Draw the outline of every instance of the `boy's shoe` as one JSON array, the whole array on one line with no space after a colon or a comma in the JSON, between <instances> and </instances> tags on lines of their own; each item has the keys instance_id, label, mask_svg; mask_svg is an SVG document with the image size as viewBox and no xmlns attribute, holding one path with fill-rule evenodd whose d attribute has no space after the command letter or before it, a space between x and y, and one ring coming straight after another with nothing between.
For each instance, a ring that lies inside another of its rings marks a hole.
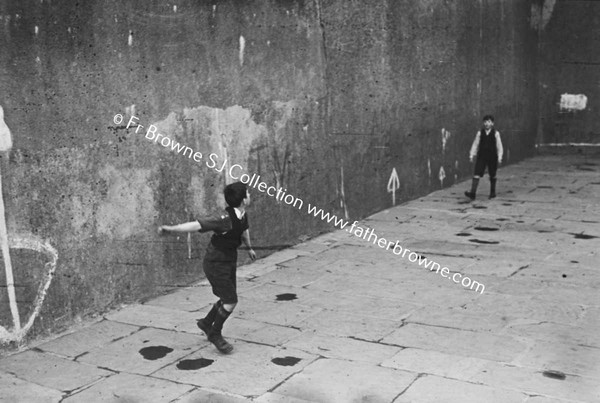
<instances>
[{"instance_id":1,"label":"boy's shoe","mask_svg":"<svg viewBox=\"0 0 600 403\"><path fill-rule=\"evenodd\" d=\"M228 354L232 352L234 347L230 344L224 339L220 333L212 331L208 336L208 339L221 353Z\"/></svg>"},{"instance_id":2,"label":"boy's shoe","mask_svg":"<svg viewBox=\"0 0 600 403\"><path fill-rule=\"evenodd\" d=\"M212 324L207 324L204 318L202 319L197 320L197 326L204 332L207 337L209 337L211 329L212 329Z\"/></svg>"},{"instance_id":3,"label":"boy's shoe","mask_svg":"<svg viewBox=\"0 0 600 403\"><path fill-rule=\"evenodd\" d=\"M476 194L472 192L466 191L465 190L465 195L472 200L475 200L476 196Z\"/></svg>"},{"instance_id":4,"label":"boy's shoe","mask_svg":"<svg viewBox=\"0 0 600 403\"><path fill-rule=\"evenodd\" d=\"M491 192L489 196L490 199L492 199L496 197L496 193L495 192Z\"/></svg>"}]
</instances>

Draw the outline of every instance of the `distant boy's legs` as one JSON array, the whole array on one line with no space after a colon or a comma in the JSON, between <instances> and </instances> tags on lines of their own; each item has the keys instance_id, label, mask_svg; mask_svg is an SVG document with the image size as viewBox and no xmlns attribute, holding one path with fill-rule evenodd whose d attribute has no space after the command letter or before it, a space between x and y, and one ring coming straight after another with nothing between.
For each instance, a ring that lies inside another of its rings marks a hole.
<instances>
[{"instance_id":1,"label":"distant boy's legs","mask_svg":"<svg viewBox=\"0 0 600 403\"><path fill-rule=\"evenodd\" d=\"M465 195L473 201L476 197L476 193L478 185L480 178L484 175L486 166L486 159L481 156L477 156L475 164L474 175L472 180L472 184L470 192L466 190Z\"/></svg>"}]
</instances>

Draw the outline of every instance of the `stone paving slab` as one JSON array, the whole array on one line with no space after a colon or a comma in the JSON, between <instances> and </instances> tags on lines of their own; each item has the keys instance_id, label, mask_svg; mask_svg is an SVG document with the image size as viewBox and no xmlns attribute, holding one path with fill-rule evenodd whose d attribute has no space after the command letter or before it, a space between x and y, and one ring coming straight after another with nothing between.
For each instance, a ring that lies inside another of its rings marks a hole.
<instances>
[{"instance_id":1,"label":"stone paving slab","mask_svg":"<svg viewBox=\"0 0 600 403\"><path fill-rule=\"evenodd\" d=\"M392 401L397 396L416 378L416 374L381 367L369 364L330 359L320 359L310 365L277 388L273 392L286 396L324 403L345 403L352 402L387 403Z\"/></svg>"},{"instance_id":2,"label":"stone paving slab","mask_svg":"<svg viewBox=\"0 0 600 403\"><path fill-rule=\"evenodd\" d=\"M158 379L131 374L122 373L116 374L103 380L84 390L75 393L63 400L64 403L93 402L107 402L122 403L127 402L162 403L171 401L191 390L192 386L169 382Z\"/></svg>"},{"instance_id":3,"label":"stone paving slab","mask_svg":"<svg viewBox=\"0 0 600 403\"><path fill-rule=\"evenodd\" d=\"M477 332L441 327L410 324L410 323L396 330L381 340L382 342L403 347L413 347L426 350L431 350L465 356L505 362L510 362L526 351L529 345L528 341L506 335L502 336L487 332Z\"/></svg>"},{"instance_id":4,"label":"stone paving slab","mask_svg":"<svg viewBox=\"0 0 600 403\"><path fill-rule=\"evenodd\" d=\"M259 403L315 403L315 401L311 401L297 398L289 396L286 396L270 392L265 394L252 401Z\"/></svg>"},{"instance_id":5,"label":"stone paving slab","mask_svg":"<svg viewBox=\"0 0 600 403\"><path fill-rule=\"evenodd\" d=\"M401 348L377 343L363 341L345 337L335 337L325 336L315 333L304 332L299 336L284 344L288 347L294 348L314 354L329 358L333 358L359 362L365 362L375 364L379 364L397 353Z\"/></svg>"},{"instance_id":6,"label":"stone paving slab","mask_svg":"<svg viewBox=\"0 0 600 403\"><path fill-rule=\"evenodd\" d=\"M0 361L0 370L14 375L23 380L43 386L61 391L71 391L95 382L104 377L112 375L113 373L103 369L59 357L46 353L29 350L5 358Z\"/></svg>"},{"instance_id":7,"label":"stone paving slab","mask_svg":"<svg viewBox=\"0 0 600 403\"><path fill-rule=\"evenodd\" d=\"M101 348L93 350L89 353L80 357L78 361L119 372L127 372L142 375L148 375L165 366L172 363L198 349L208 346L209 342L199 335L150 328L146 328L132 335L119 340ZM150 355L150 359L144 358L140 350L151 347L155 350L164 351L164 354L154 353Z\"/></svg>"},{"instance_id":8,"label":"stone paving slab","mask_svg":"<svg viewBox=\"0 0 600 403\"><path fill-rule=\"evenodd\" d=\"M318 357L299 350L288 348L278 348L250 343L238 342L235 346L235 354L227 355L220 354L212 346L204 348L187 356L183 357L176 363L171 364L152 374L153 377L214 389L226 391L247 397L261 395L271 390L293 374L299 372ZM187 360L201 360L205 360L206 366L198 369L183 370L177 367ZM251 374L260 374L260 376L251 376Z\"/></svg>"},{"instance_id":9,"label":"stone paving slab","mask_svg":"<svg viewBox=\"0 0 600 403\"><path fill-rule=\"evenodd\" d=\"M426 375L416 380L394 403L483 403L515 403L522 402L528 397L524 393L459 381L430 375Z\"/></svg>"},{"instance_id":10,"label":"stone paving slab","mask_svg":"<svg viewBox=\"0 0 600 403\"><path fill-rule=\"evenodd\" d=\"M0 401L8 403L21 402L52 403L57 403L61 401L63 397L63 393L57 390L39 385L19 379L13 375L6 373L0 371Z\"/></svg>"},{"instance_id":11,"label":"stone paving slab","mask_svg":"<svg viewBox=\"0 0 600 403\"><path fill-rule=\"evenodd\" d=\"M370 316L363 316L347 313L331 311L323 311L297 324L303 331L308 330L312 330L321 334L342 337L353 337L357 339L369 341L379 341L386 336L402 325L401 319L395 320L381 319Z\"/></svg>"},{"instance_id":12,"label":"stone paving slab","mask_svg":"<svg viewBox=\"0 0 600 403\"><path fill-rule=\"evenodd\" d=\"M196 388L181 397L174 400L173 403L245 403L253 401L250 399L230 394L225 394L218 392L205 390Z\"/></svg>"},{"instance_id":13,"label":"stone paving slab","mask_svg":"<svg viewBox=\"0 0 600 403\"><path fill-rule=\"evenodd\" d=\"M53 340L37 346L41 350L73 358L97 348L104 346L117 339L128 336L140 330L140 327L104 320L73 333L65 335Z\"/></svg>"}]
</instances>

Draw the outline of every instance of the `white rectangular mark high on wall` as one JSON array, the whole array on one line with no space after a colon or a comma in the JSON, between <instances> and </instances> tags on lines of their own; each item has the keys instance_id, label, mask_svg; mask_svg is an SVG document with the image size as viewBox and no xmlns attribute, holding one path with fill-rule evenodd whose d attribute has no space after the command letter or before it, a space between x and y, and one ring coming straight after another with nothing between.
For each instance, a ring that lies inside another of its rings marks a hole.
<instances>
[{"instance_id":1,"label":"white rectangular mark high on wall","mask_svg":"<svg viewBox=\"0 0 600 403\"><path fill-rule=\"evenodd\" d=\"M587 105L587 97L582 94L562 94L560 102L560 111L571 111L584 110Z\"/></svg>"}]
</instances>

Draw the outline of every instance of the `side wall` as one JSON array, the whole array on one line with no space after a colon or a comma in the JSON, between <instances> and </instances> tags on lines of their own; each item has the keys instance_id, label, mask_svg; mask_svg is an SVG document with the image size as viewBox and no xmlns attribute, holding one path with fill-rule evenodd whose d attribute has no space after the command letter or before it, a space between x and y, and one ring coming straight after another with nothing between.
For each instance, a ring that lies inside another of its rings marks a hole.
<instances>
[{"instance_id":1,"label":"side wall","mask_svg":"<svg viewBox=\"0 0 600 403\"><path fill-rule=\"evenodd\" d=\"M600 2L591 0L575 1L562 0L552 1L546 0L547 18L540 30L540 91L541 95L540 116L540 143L577 143L600 144L600 122L598 118L600 111L600 36Z\"/></svg>"},{"instance_id":2,"label":"side wall","mask_svg":"<svg viewBox=\"0 0 600 403\"><path fill-rule=\"evenodd\" d=\"M223 207L222 186L242 170L294 196L295 208L256 189L250 217L254 242L263 255L334 227L307 213L309 203L346 219L358 219L385 208L401 202L453 184L472 175L467 152L484 113L494 113L511 163L533 153L537 120L537 31L532 24L532 4L527 1L316 0L180 1L167 7L163 1L65 1L9 0L0 4L0 103L13 140L12 148L2 154L1 174L5 212L17 298L11 305L3 276L0 282L0 336L4 342L56 331L81 317L99 313L119 304L153 296L177 284L187 284L202 277L201 260L208 235L157 237L158 224L182 222ZM37 314L32 329L16 334L10 310L18 305L22 326ZM198 152L197 161L172 149L175 141ZM144 136L152 123L163 136L157 143ZM391 170L397 170L399 185L389 192ZM144 128L126 127L132 114Z\"/></svg>"}]
</instances>

